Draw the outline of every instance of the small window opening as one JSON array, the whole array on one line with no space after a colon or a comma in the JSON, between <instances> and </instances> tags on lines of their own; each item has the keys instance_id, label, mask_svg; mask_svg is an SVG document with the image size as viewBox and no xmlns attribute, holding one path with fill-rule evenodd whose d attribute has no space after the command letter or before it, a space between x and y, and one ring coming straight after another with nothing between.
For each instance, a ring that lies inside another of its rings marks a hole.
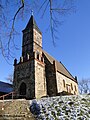
<instances>
[{"instance_id":1,"label":"small window opening","mask_svg":"<svg viewBox=\"0 0 90 120\"><path fill-rule=\"evenodd\" d=\"M73 91L73 86L71 82L71 88Z\"/></svg>"},{"instance_id":2,"label":"small window opening","mask_svg":"<svg viewBox=\"0 0 90 120\"><path fill-rule=\"evenodd\" d=\"M37 54L37 58L39 61L39 54Z\"/></svg>"},{"instance_id":3,"label":"small window opening","mask_svg":"<svg viewBox=\"0 0 90 120\"><path fill-rule=\"evenodd\" d=\"M43 62L43 57L41 57L41 61Z\"/></svg>"},{"instance_id":4,"label":"small window opening","mask_svg":"<svg viewBox=\"0 0 90 120\"><path fill-rule=\"evenodd\" d=\"M63 85L65 88L65 80L63 80Z\"/></svg>"},{"instance_id":5,"label":"small window opening","mask_svg":"<svg viewBox=\"0 0 90 120\"><path fill-rule=\"evenodd\" d=\"M76 86L75 84L75 91L77 91Z\"/></svg>"}]
</instances>

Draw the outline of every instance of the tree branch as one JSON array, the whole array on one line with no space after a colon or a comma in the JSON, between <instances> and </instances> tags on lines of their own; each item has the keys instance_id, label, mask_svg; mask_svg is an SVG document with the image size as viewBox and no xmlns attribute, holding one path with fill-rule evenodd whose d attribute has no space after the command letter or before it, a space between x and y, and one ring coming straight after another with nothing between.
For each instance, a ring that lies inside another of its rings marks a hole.
<instances>
[{"instance_id":1,"label":"tree branch","mask_svg":"<svg viewBox=\"0 0 90 120\"><path fill-rule=\"evenodd\" d=\"M14 27L15 21L17 15L20 11L20 10L24 8L24 0L22 0L22 6L19 8L18 9L15 14L13 19L12 26L9 36L8 45L8 54L9 56L10 48L9 50L10 44L10 42L14 31Z\"/></svg>"}]
</instances>

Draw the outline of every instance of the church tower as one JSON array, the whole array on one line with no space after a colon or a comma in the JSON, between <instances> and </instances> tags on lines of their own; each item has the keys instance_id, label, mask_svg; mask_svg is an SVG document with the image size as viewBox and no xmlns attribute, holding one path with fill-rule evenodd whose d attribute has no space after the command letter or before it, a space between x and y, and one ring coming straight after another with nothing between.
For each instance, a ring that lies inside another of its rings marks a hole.
<instances>
[{"instance_id":1,"label":"church tower","mask_svg":"<svg viewBox=\"0 0 90 120\"><path fill-rule=\"evenodd\" d=\"M19 63L17 63L17 59L14 60L14 80L13 84L14 86L14 90L16 93L16 97L19 98L25 98L29 99L43 97L41 96L46 96L47 93L46 88L46 83L45 70L45 66L44 59L42 51L42 34L35 21L33 15L31 15L31 17L26 27L22 32L23 32L22 49L22 57L21 55Z\"/></svg>"},{"instance_id":2,"label":"church tower","mask_svg":"<svg viewBox=\"0 0 90 120\"><path fill-rule=\"evenodd\" d=\"M39 29L34 19L33 15L31 15L31 17L26 27L23 31L23 35L22 50L22 55L24 59L25 60L27 56L27 55L32 56L33 56L33 52L40 52L38 53L42 54L42 34Z\"/></svg>"}]
</instances>

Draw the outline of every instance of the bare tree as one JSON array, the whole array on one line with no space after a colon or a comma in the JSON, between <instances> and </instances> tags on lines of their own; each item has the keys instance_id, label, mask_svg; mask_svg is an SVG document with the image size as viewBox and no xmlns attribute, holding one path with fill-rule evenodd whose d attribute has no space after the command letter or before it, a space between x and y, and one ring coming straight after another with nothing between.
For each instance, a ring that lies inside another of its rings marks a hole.
<instances>
[{"instance_id":1,"label":"bare tree","mask_svg":"<svg viewBox=\"0 0 90 120\"><path fill-rule=\"evenodd\" d=\"M13 83L13 74L9 74L6 79L7 80L11 83Z\"/></svg>"},{"instance_id":2,"label":"bare tree","mask_svg":"<svg viewBox=\"0 0 90 120\"><path fill-rule=\"evenodd\" d=\"M79 90L81 94L87 93L85 94L90 93L90 79L82 79L81 81L80 79L79 86Z\"/></svg>"},{"instance_id":3,"label":"bare tree","mask_svg":"<svg viewBox=\"0 0 90 120\"><path fill-rule=\"evenodd\" d=\"M74 10L75 10L74 4L74 0L36 0L13 0L0 0L0 48L1 52L4 57L5 58L9 60L10 57L13 57L13 55L11 51L12 48L18 49L18 48L14 39L14 36L18 34L18 33L15 29L15 23L16 23L18 19L22 19L22 18L26 17L27 14L30 14L30 10L33 8L38 10L35 10L42 14L41 15L42 17L46 16L46 12L47 10L49 14L48 17L50 20L50 24L49 26L51 33L53 43L55 46L55 39L57 39L58 35L57 37L58 25L59 27L62 23L62 18L60 17L66 15L70 13Z\"/></svg>"}]
</instances>

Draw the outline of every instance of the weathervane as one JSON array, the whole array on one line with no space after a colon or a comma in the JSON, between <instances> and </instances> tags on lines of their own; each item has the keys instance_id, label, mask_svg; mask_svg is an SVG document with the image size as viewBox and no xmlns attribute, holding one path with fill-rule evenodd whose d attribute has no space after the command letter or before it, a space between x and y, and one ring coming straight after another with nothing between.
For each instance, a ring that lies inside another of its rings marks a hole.
<instances>
[{"instance_id":1,"label":"weathervane","mask_svg":"<svg viewBox=\"0 0 90 120\"><path fill-rule=\"evenodd\" d=\"M31 14L33 17L33 10L31 10Z\"/></svg>"}]
</instances>

